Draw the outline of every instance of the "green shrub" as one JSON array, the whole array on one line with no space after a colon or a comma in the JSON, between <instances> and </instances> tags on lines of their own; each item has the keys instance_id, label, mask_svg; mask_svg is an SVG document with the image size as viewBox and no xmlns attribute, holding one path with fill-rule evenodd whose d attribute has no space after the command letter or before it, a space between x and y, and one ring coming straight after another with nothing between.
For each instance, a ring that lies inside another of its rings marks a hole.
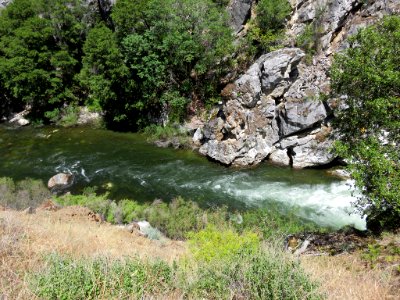
<instances>
[{"instance_id":1,"label":"green shrub","mask_svg":"<svg viewBox=\"0 0 400 300\"><path fill-rule=\"evenodd\" d=\"M103 258L92 259L88 258L75 259L52 254L46 259L46 263L40 271L30 275L31 286L34 293L42 299L128 299L161 298L172 295L190 299L322 299L321 295L316 291L317 286L303 271L299 265L284 255L280 250L272 249L262 249L257 247L249 251L243 251L230 255L230 259L203 261L184 260L171 266L161 261L143 261L136 258L131 258L123 260L114 260Z\"/></svg>"},{"instance_id":2,"label":"green shrub","mask_svg":"<svg viewBox=\"0 0 400 300\"><path fill-rule=\"evenodd\" d=\"M205 227L205 225L202 219L203 211L199 208L197 204L191 201L186 201L182 198L178 197L169 204L163 203L147 207L143 212L143 217L153 226L160 230L170 238L179 239L184 239L189 231L197 231Z\"/></svg>"},{"instance_id":3,"label":"green shrub","mask_svg":"<svg viewBox=\"0 0 400 300\"><path fill-rule=\"evenodd\" d=\"M238 232L249 230L259 233L264 239L273 239L292 234L304 232L326 231L329 228L322 228L315 223L307 220L304 220L294 214L296 212L283 212L277 207L272 204L271 203L269 209L254 209L246 211L242 213L242 221L240 224L236 222L232 223Z\"/></svg>"},{"instance_id":4,"label":"green shrub","mask_svg":"<svg viewBox=\"0 0 400 300\"><path fill-rule=\"evenodd\" d=\"M1 177L0 180L0 204L6 207L12 205L15 199L15 190L16 188L14 182L11 178L5 177Z\"/></svg>"},{"instance_id":5,"label":"green shrub","mask_svg":"<svg viewBox=\"0 0 400 300\"><path fill-rule=\"evenodd\" d=\"M282 41L284 37L284 32L285 22L292 10L288 0L260 0L256 7L256 17L254 21L250 23L250 28L248 34L248 39L253 42L255 42L262 51L272 51L277 49L282 45Z\"/></svg>"},{"instance_id":6,"label":"green shrub","mask_svg":"<svg viewBox=\"0 0 400 300\"><path fill-rule=\"evenodd\" d=\"M324 32L323 24L323 18L326 10L326 6L319 6L316 11L315 17L311 23L305 26L303 31L296 39L296 46L302 48L306 53L305 62L311 65L312 61L312 57L317 54L320 49L321 45L321 38Z\"/></svg>"},{"instance_id":7,"label":"green shrub","mask_svg":"<svg viewBox=\"0 0 400 300\"><path fill-rule=\"evenodd\" d=\"M256 20L258 26L262 31L266 32L270 30L275 31L279 30L284 28L286 20L290 14L292 10L291 6L287 0L260 0L256 8L257 15Z\"/></svg>"},{"instance_id":8,"label":"green shrub","mask_svg":"<svg viewBox=\"0 0 400 300\"><path fill-rule=\"evenodd\" d=\"M210 209L204 209L199 207L197 203L179 197L175 199L170 203L160 202L156 202L153 204L141 204L132 200L126 199L116 202L108 199L108 194L98 196L90 192L83 195L66 195L55 198L56 202L62 205L78 205L85 206L98 213L104 216L105 220L112 223L129 223L135 220L147 220L151 225L159 230L169 238L178 239L186 239L188 232L197 232L205 228L209 225L213 225L222 230L227 229L233 229L240 233L251 231L255 232L265 239L274 239L291 234L306 232L325 231L329 228L322 228L310 221L306 221L295 215L295 212L282 212L276 207L272 205L267 209L255 209L242 212L230 213L226 207L218 207Z\"/></svg>"},{"instance_id":9,"label":"green shrub","mask_svg":"<svg viewBox=\"0 0 400 300\"><path fill-rule=\"evenodd\" d=\"M253 232L239 235L231 230L218 230L214 227L210 227L201 232L192 234L189 241L194 260L188 259L182 262L181 267L178 271L181 288L189 296L198 299L317 299L324 298L317 291L317 285L304 273L299 264L294 262L277 247L261 247L257 236Z\"/></svg>"},{"instance_id":10,"label":"green shrub","mask_svg":"<svg viewBox=\"0 0 400 300\"><path fill-rule=\"evenodd\" d=\"M193 232L188 235L190 248L196 260L209 262L215 260L222 260L229 259L239 254L243 254L250 255L256 251L260 243L258 236L254 233L246 232L240 235L231 229L223 229L217 230L217 228L209 224L206 229L198 232Z\"/></svg>"},{"instance_id":11,"label":"green shrub","mask_svg":"<svg viewBox=\"0 0 400 300\"><path fill-rule=\"evenodd\" d=\"M79 108L72 105L70 105L65 108L65 109L62 110L62 116L58 123L62 126L64 127L68 127L76 125L78 121L79 115Z\"/></svg>"}]
</instances>

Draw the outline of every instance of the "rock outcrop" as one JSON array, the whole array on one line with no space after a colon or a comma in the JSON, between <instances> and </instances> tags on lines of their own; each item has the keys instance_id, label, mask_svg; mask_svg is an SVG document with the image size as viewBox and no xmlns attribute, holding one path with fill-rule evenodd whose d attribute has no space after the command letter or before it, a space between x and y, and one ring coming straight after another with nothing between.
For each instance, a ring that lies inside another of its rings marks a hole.
<instances>
[{"instance_id":1,"label":"rock outcrop","mask_svg":"<svg viewBox=\"0 0 400 300\"><path fill-rule=\"evenodd\" d=\"M347 38L362 28L376 21L386 14L400 13L400 0L390 0L361 1L353 0L291 0L293 13L287 27L288 44L295 45L297 37L312 21L319 32L315 37L318 45L317 54L305 63L303 58L306 54L298 48L289 47L263 55L242 75L233 83L228 84L221 93L224 98L224 103L210 114L210 119L203 127L196 130L196 143L201 143L200 153L226 165L244 166L257 164L266 159L277 164L299 168L322 166L330 163L336 158L330 151L334 138L334 131L330 124L337 103L331 99L322 102L321 95L330 93L330 80L328 74L332 59L332 54L348 47ZM251 1L232 1L231 5L243 3L251 4ZM244 21L237 21L234 28L240 29Z\"/></svg>"},{"instance_id":2,"label":"rock outcrop","mask_svg":"<svg viewBox=\"0 0 400 300\"><path fill-rule=\"evenodd\" d=\"M309 101L305 100L302 93L296 90L305 80L302 69L299 65L304 55L303 51L297 48L284 48L262 56L250 67L248 71L232 84L228 85L222 93L225 97L225 102L216 114L204 127L201 133L197 131L197 136L203 136L203 143L199 152L223 164L239 166L257 164L270 156L272 161L282 165L292 165L299 168L330 163L335 158L326 151L332 143L329 138L330 130L325 129L324 134L321 126L329 116L329 112L321 101ZM310 130L308 135L303 132Z\"/></svg>"}]
</instances>

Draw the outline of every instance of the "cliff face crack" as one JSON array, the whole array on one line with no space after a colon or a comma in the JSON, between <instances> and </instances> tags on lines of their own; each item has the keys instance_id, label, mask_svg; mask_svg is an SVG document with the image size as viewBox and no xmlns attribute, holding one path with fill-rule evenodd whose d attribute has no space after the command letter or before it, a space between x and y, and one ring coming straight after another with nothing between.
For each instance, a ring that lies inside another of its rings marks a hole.
<instances>
[{"instance_id":1,"label":"cliff face crack","mask_svg":"<svg viewBox=\"0 0 400 300\"><path fill-rule=\"evenodd\" d=\"M287 154L289 158L289 166L292 167L293 167L293 156L297 155L296 154L294 150L292 149L295 147L291 146L287 148Z\"/></svg>"}]
</instances>

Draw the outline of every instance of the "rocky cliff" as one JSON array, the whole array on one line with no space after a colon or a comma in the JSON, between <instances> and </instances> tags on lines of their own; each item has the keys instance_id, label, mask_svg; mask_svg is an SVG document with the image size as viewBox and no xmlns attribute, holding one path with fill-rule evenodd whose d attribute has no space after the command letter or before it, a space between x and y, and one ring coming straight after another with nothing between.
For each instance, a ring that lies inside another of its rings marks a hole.
<instances>
[{"instance_id":1,"label":"rocky cliff","mask_svg":"<svg viewBox=\"0 0 400 300\"><path fill-rule=\"evenodd\" d=\"M287 47L261 56L248 70L222 91L224 102L218 109L214 110L208 122L196 131L195 140L200 148L200 153L224 164L242 166L257 164L267 159L274 163L299 168L320 166L331 163L336 157L330 151L335 135L330 122L339 101L320 96L329 92L330 86L328 71L332 60L333 54L347 47L347 38L359 29L368 25L386 15L400 13L400 2L396 0L361 1L353 0L291 0L293 12L287 26ZM306 62L304 58L306 54L299 48L289 47L295 44L296 38L304 32L311 23L318 28L318 46L316 54ZM248 5L252 1L238 0L231 3L242 3L243 11L249 10ZM236 22L234 26L240 30L241 22ZM243 12L240 16L249 16Z\"/></svg>"}]
</instances>

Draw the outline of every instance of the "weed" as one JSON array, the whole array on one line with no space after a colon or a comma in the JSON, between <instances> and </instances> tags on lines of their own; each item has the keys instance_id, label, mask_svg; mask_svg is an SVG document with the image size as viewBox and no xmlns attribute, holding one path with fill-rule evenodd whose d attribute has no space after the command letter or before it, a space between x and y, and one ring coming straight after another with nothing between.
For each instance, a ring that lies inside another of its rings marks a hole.
<instances>
[{"instance_id":1,"label":"weed","mask_svg":"<svg viewBox=\"0 0 400 300\"><path fill-rule=\"evenodd\" d=\"M258 236L254 233L246 232L240 235L231 229L227 229L217 230L215 226L210 225L205 229L196 233L193 232L188 235L190 248L197 260L204 261L223 260L239 254L250 254L256 251L260 243Z\"/></svg>"}]
</instances>

